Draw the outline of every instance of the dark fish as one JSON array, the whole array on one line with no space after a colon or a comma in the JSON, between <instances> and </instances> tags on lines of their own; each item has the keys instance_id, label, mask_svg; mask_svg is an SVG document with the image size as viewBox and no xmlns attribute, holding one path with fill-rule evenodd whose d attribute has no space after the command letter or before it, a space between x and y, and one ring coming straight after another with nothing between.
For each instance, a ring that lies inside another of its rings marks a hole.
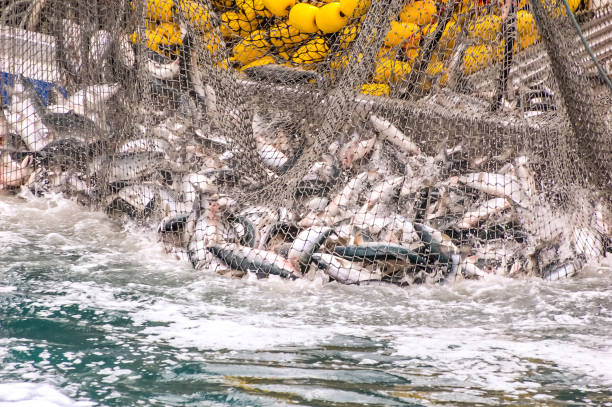
<instances>
[{"instance_id":1,"label":"dark fish","mask_svg":"<svg viewBox=\"0 0 612 407\"><path fill-rule=\"evenodd\" d=\"M158 227L158 233L164 233L179 232L183 230L187 221L188 216L189 218L189 213L184 213L171 216L167 217L163 219Z\"/></svg>"},{"instance_id":2,"label":"dark fish","mask_svg":"<svg viewBox=\"0 0 612 407\"><path fill-rule=\"evenodd\" d=\"M384 261L395 260L409 260L412 264L427 265L427 259L417 253L413 250L403 246L382 242L369 242L361 245L341 246L334 247L335 254L346 259L352 260L356 259L374 261L380 260Z\"/></svg>"},{"instance_id":3,"label":"dark fish","mask_svg":"<svg viewBox=\"0 0 612 407\"><path fill-rule=\"evenodd\" d=\"M267 275L271 274L294 280L298 278L299 272L288 260L277 254L269 251L250 248L236 244L228 243L228 244L208 246L207 249L229 266L237 270L245 271Z\"/></svg>"}]
</instances>

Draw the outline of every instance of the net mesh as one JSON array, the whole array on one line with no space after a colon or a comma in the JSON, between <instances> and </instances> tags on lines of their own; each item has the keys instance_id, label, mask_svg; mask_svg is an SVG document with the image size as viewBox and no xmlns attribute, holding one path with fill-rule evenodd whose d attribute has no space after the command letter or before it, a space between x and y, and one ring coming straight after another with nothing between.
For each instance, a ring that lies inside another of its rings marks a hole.
<instances>
[{"instance_id":1,"label":"net mesh","mask_svg":"<svg viewBox=\"0 0 612 407\"><path fill-rule=\"evenodd\" d=\"M559 278L573 275L588 264L597 264L610 249L612 211L612 95L569 17L575 15L587 44L609 78L612 67L612 7L604 1L569 0L570 16L563 1L415 0L356 0L296 2L292 0L168 0L112 1L0 0L0 94L2 98L0 189L14 192L24 187L36 194L61 192L117 218L148 227L170 252L187 256L197 269L240 277L251 271L261 277L272 274L287 278L320 278L347 284L412 284L497 275Z\"/></svg>"}]
</instances>

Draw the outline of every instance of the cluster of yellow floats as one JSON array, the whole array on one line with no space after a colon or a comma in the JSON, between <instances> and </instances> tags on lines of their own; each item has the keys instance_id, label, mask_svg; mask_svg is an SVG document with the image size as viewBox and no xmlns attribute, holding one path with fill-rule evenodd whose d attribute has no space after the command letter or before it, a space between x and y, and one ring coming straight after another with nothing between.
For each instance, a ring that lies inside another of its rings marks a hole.
<instances>
[{"instance_id":1,"label":"cluster of yellow floats","mask_svg":"<svg viewBox=\"0 0 612 407\"><path fill-rule=\"evenodd\" d=\"M220 68L241 70L258 65L276 64L318 70L322 73L339 71L351 63L345 51L359 33L366 14L372 5L371 0L309 0L299 3L294 0L212 0L208 3L195 0L144 0L146 16L146 31L132 34L132 42L144 44L152 50L163 53L181 47L183 36L178 21L184 21L193 27ZM446 77L445 68L460 32L467 34L468 46L464 53L462 67L464 74L469 75L500 60L503 55L501 4L490 4L501 0L461 0L446 27L427 68L428 77L439 77L440 84L444 85ZM401 10L396 20L388 27L383 45L378 51L374 70L361 90L365 94L388 95L392 86L402 81L411 71L414 60L418 55L424 38L435 31L439 14L444 7L452 6L453 0L410 0ZM523 50L538 41L539 37L533 16L529 10L529 0L520 0L517 15L515 51ZM566 15L561 0L539 0L556 8L558 15ZM570 8L575 12L581 0L569 0Z\"/></svg>"}]
</instances>

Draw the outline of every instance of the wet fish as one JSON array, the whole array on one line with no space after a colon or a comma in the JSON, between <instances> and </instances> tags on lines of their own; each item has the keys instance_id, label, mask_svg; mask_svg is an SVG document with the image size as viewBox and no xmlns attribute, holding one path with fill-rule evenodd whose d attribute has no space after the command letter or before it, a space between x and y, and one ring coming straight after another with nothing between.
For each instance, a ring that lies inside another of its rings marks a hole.
<instances>
[{"instance_id":1,"label":"wet fish","mask_svg":"<svg viewBox=\"0 0 612 407\"><path fill-rule=\"evenodd\" d=\"M113 156L106 156L96 157L89 165L90 171L100 176L105 176L108 183L130 180L135 179L150 174L159 169L164 156L162 153L155 153L146 152L142 153L128 153L116 154Z\"/></svg>"},{"instance_id":2,"label":"wet fish","mask_svg":"<svg viewBox=\"0 0 612 407\"><path fill-rule=\"evenodd\" d=\"M68 97L65 101L61 102L65 107L82 116L87 116L91 112L101 111L109 100L111 98L116 95L121 87L119 83L113 83L111 84L99 84L91 85L74 93Z\"/></svg>"},{"instance_id":3,"label":"wet fish","mask_svg":"<svg viewBox=\"0 0 612 407\"><path fill-rule=\"evenodd\" d=\"M396 260L408 261L413 264L423 265L427 265L427 259L420 255L410 248L399 245L382 242L368 242L360 245L350 246L339 246L334 247L333 252L337 255L346 259L353 260L385 261Z\"/></svg>"},{"instance_id":4,"label":"wet fish","mask_svg":"<svg viewBox=\"0 0 612 407\"><path fill-rule=\"evenodd\" d=\"M271 145L267 143L261 138L257 138L256 141L259 156L263 162L268 168L273 169L280 169L288 162L288 157L282 152L278 150Z\"/></svg>"},{"instance_id":5,"label":"wet fish","mask_svg":"<svg viewBox=\"0 0 612 407\"><path fill-rule=\"evenodd\" d=\"M10 114L6 117L12 130L21 136L21 138L30 151L38 151L45 147L52 139L52 135L50 131L44 123L42 117L45 112L45 106L31 83L24 77L15 78L15 82L11 94L11 103L9 107Z\"/></svg>"},{"instance_id":6,"label":"wet fish","mask_svg":"<svg viewBox=\"0 0 612 407\"><path fill-rule=\"evenodd\" d=\"M118 56L118 59L125 67L130 69L133 68L136 60L134 50L131 42L129 38L126 34L121 34L118 38L117 44L117 48L116 52Z\"/></svg>"},{"instance_id":7,"label":"wet fish","mask_svg":"<svg viewBox=\"0 0 612 407\"><path fill-rule=\"evenodd\" d=\"M503 197L501 198L494 198L485 202L473 211L467 212L463 215L463 217L457 225L460 228L472 228L490 216L497 214L511 207L511 205L507 198Z\"/></svg>"},{"instance_id":8,"label":"wet fish","mask_svg":"<svg viewBox=\"0 0 612 407\"><path fill-rule=\"evenodd\" d=\"M573 262L569 262L554 266L549 269L543 271L542 276L543 280L554 281L571 277L575 275L577 271L576 267Z\"/></svg>"},{"instance_id":9,"label":"wet fish","mask_svg":"<svg viewBox=\"0 0 612 407\"><path fill-rule=\"evenodd\" d=\"M118 148L117 153L155 152L160 153L166 153L167 151L171 151L172 147L166 140L159 138L139 138L139 139L127 141Z\"/></svg>"},{"instance_id":10,"label":"wet fish","mask_svg":"<svg viewBox=\"0 0 612 407\"><path fill-rule=\"evenodd\" d=\"M527 204L527 198L525 193L522 188L518 178L510 174L500 174L483 172L471 173L457 178L458 182L470 187L497 197L508 198L519 205L523 205Z\"/></svg>"},{"instance_id":11,"label":"wet fish","mask_svg":"<svg viewBox=\"0 0 612 407\"><path fill-rule=\"evenodd\" d=\"M304 273L310 263L312 254L320 249L320 248L331 234L335 233L332 228L323 226L313 226L299 233L293 242L289 250L288 256L288 260L299 266L300 270Z\"/></svg>"},{"instance_id":12,"label":"wet fish","mask_svg":"<svg viewBox=\"0 0 612 407\"><path fill-rule=\"evenodd\" d=\"M105 30L98 30L90 36L89 45L89 51L88 56L90 64L97 67L106 59L110 52L113 42L111 34Z\"/></svg>"},{"instance_id":13,"label":"wet fish","mask_svg":"<svg viewBox=\"0 0 612 407\"><path fill-rule=\"evenodd\" d=\"M348 209L357 204L357 202L359 195L365 188L369 179L377 174L370 172L362 172L348 182L344 188L334 197L324 211L327 216L332 217L337 216L340 212Z\"/></svg>"},{"instance_id":14,"label":"wet fish","mask_svg":"<svg viewBox=\"0 0 612 407\"><path fill-rule=\"evenodd\" d=\"M294 280L300 277L300 271L288 260L273 252L246 247L233 243L218 245L211 245L206 249L222 260L226 264L231 267L238 270L255 273L259 275L277 275L281 277Z\"/></svg>"},{"instance_id":15,"label":"wet fish","mask_svg":"<svg viewBox=\"0 0 612 407\"><path fill-rule=\"evenodd\" d=\"M145 64L146 70L150 75L157 79L165 80L169 80L175 78L178 74L180 70L180 61L178 58L170 62L165 63L163 62L159 62L149 58Z\"/></svg>"},{"instance_id":16,"label":"wet fish","mask_svg":"<svg viewBox=\"0 0 612 407\"><path fill-rule=\"evenodd\" d=\"M0 190L11 187L17 187L25 184L33 171L31 165L33 162L33 158L31 155L27 155L21 162L14 161L8 153L0 154Z\"/></svg>"},{"instance_id":17,"label":"wet fish","mask_svg":"<svg viewBox=\"0 0 612 407\"><path fill-rule=\"evenodd\" d=\"M84 31L80 25L68 19L62 19L61 22L60 40L58 43L58 50L63 57L62 59L70 73L76 76L79 75L84 63L84 49L85 42Z\"/></svg>"},{"instance_id":18,"label":"wet fish","mask_svg":"<svg viewBox=\"0 0 612 407\"><path fill-rule=\"evenodd\" d=\"M195 267L201 262L209 261L210 257L209 246L214 245L232 243L238 240L235 230L228 221L221 216L221 209L217 198L213 197L209 197L201 203L203 207L195 224L194 230L188 245L188 253L190 260Z\"/></svg>"},{"instance_id":19,"label":"wet fish","mask_svg":"<svg viewBox=\"0 0 612 407\"><path fill-rule=\"evenodd\" d=\"M429 226L419 223L414 223L413 225L415 229L419 234L421 239L429 248L429 256L437 260L441 263L449 263L452 255L458 254L459 250L451 240L449 236Z\"/></svg>"},{"instance_id":20,"label":"wet fish","mask_svg":"<svg viewBox=\"0 0 612 407\"><path fill-rule=\"evenodd\" d=\"M381 273L372 271L365 268L356 263L331 254L323 253L314 253L312 256L312 261L325 271L327 274L335 280L343 284L355 284L366 281L383 279Z\"/></svg>"},{"instance_id":21,"label":"wet fish","mask_svg":"<svg viewBox=\"0 0 612 407\"><path fill-rule=\"evenodd\" d=\"M360 135L355 131L352 136L350 141L344 144L339 150L338 155L340 164L346 168L350 168L357 162L365 157L372 149L376 141L376 136L368 139L362 139Z\"/></svg>"},{"instance_id":22,"label":"wet fish","mask_svg":"<svg viewBox=\"0 0 612 407\"><path fill-rule=\"evenodd\" d=\"M374 127L379 133L381 137L396 147L402 152L408 155L420 154L420 149L411 139L389 122L374 115L370 115L370 121Z\"/></svg>"}]
</instances>

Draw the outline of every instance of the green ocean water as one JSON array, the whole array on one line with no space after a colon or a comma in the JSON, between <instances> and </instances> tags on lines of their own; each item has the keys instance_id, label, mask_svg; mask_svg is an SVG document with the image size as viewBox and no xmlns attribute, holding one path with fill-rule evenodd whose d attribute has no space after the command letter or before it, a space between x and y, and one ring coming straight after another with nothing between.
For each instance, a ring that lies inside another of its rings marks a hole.
<instances>
[{"instance_id":1,"label":"green ocean water","mask_svg":"<svg viewBox=\"0 0 612 407\"><path fill-rule=\"evenodd\" d=\"M276 278L236 280L195 271L185 262L164 253L154 235L112 222L102 213L92 213L59 196L24 199L0 195L0 406L270 406L293 405L315 406L408 405L412 406L539 405L612 405L612 271L589 271L574 279L555 283L497 278L481 281L461 282L451 286L391 287L350 287L316 282L287 282Z\"/></svg>"}]
</instances>

